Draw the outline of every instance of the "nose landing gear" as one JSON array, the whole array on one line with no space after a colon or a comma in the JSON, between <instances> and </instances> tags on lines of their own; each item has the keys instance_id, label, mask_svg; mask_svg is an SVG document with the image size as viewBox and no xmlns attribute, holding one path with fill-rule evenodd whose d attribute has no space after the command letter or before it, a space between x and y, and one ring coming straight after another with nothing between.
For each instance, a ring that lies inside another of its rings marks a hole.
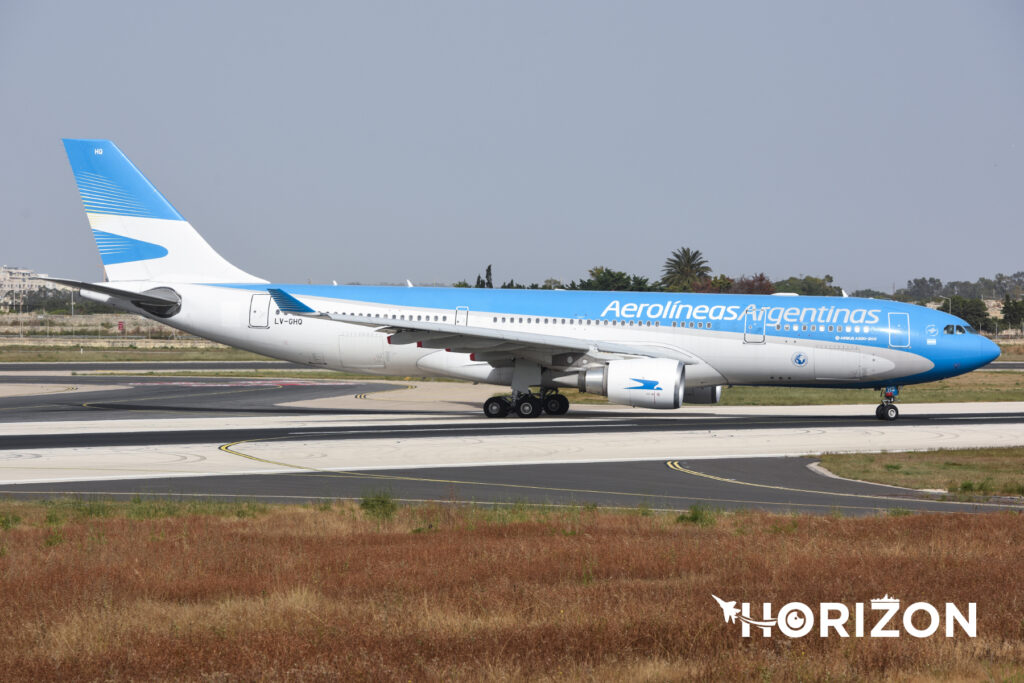
<instances>
[{"instance_id":1,"label":"nose landing gear","mask_svg":"<svg viewBox=\"0 0 1024 683\"><path fill-rule=\"evenodd\" d=\"M899 415L899 411L894 402L898 399L899 393L899 388L895 386L890 386L884 388L881 392L881 403L876 409L876 416L879 420L890 421L896 420Z\"/></svg>"}]
</instances>

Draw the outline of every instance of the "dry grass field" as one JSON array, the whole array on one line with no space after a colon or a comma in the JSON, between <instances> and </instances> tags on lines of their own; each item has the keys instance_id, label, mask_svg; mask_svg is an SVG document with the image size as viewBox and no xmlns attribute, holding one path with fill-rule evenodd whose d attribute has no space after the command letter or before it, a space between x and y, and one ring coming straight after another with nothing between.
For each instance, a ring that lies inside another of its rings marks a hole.
<instances>
[{"instance_id":1,"label":"dry grass field","mask_svg":"<svg viewBox=\"0 0 1024 683\"><path fill-rule=\"evenodd\" d=\"M529 680L833 680L1020 679L1024 665L1024 524L1019 514L898 515L859 519L697 511L682 515L633 510L456 507L440 504L398 508L382 497L364 502L278 507L244 504L61 501L48 503L0 501L0 676L6 680ZM978 603L978 636L917 638L741 638L738 624L726 624L711 594L738 601L865 602L887 593L906 601Z\"/></svg>"}]
</instances>

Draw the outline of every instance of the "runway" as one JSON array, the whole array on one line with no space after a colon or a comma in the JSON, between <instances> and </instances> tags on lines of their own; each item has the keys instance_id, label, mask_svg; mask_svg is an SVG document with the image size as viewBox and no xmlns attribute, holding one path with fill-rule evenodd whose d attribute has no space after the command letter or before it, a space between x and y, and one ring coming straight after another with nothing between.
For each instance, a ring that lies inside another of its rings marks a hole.
<instances>
[{"instance_id":1,"label":"runway","mask_svg":"<svg viewBox=\"0 0 1024 683\"><path fill-rule=\"evenodd\" d=\"M479 412L480 400L494 389L458 383L405 383L217 378L71 375L50 364L45 375L34 366L0 373L0 495L194 496L289 501L360 497L382 489L406 501L436 500L504 504L596 504L604 506L684 509L696 503L712 507L865 514L888 508L942 511L978 511L1021 507L1010 498L985 505L942 500L917 492L826 477L808 468L814 458L800 457L824 451L868 451L1024 444L1024 403L988 404L907 405L896 424L874 420L871 406L824 406L797 408L735 408L695 405L670 414L605 406L577 406L564 418L486 420Z\"/></svg>"}]
</instances>

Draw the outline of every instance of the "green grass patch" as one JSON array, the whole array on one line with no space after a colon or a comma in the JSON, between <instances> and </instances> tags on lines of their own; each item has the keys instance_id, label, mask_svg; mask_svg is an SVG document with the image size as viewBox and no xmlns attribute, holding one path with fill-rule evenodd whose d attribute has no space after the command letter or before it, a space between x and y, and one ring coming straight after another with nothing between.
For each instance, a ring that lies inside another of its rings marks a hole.
<instances>
[{"instance_id":1,"label":"green grass patch","mask_svg":"<svg viewBox=\"0 0 1024 683\"><path fill-rule=\"evenodd\" d=\"M839 476L855 479L916 489L941 489L957 494L992 495L1024 495L1024 447L1010 447L868 454L826 454L821 457L821 465Z\"/></svg>"},{"instance_id":2,"label":"green grass patch","mask_svg":"<svg viewBox=\"0 0 1024 683\"><path fill-rule=\"evenodd\" d=\"M13 513L0 514L0 530L4 530L4 531L12 529L20 523L22 519L20 515Z\"/></svg>"},{"instance_id":3,"label":"green grass patch","mask_svg":"<svg viewBox=\"0 0 1024 683\"><path fill-rule=\"evenodd\" d=\"M718 514L705 506L698 504L691 506L687 512L679 515L675 520L679 523L687 523L694 524L702 528L708 527L714 525Z\"/></svg>"},{"instance_id":4,"label":"green grass patch","mask_svg":"<svg viewBox=\"0 0 1024 683\"><path fill-rule=\"evenodd\" d=\"M392 519L397 511L398 506L390 492L386 491L378 491L367 494L360 500L360 509L370 517L382 521L388 521Z\"/></svg>"}]
</instances>

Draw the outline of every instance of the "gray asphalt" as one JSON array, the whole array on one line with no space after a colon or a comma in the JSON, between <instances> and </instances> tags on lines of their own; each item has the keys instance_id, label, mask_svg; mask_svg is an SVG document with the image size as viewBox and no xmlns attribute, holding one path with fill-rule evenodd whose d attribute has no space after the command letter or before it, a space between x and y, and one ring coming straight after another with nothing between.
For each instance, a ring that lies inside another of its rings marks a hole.
<instances>
[{"instance_id":1,"label":"gray asphalt","mask_svg":"<svg viewBox=\"0 0 1024 683\"><path fill-rule=\"evenodd\" d=\"M999 510L998 505L947 502L898 489L829 478L809 471L807 458L743 458L723 460L460 467L362 472L303 472L276 474L139 479L51 484L30 484L0 487L0 496L37 498L69 495L118 499L137 496L299 502L333 499L358 499L384 490L400 501L472 502L486 504L596 505L614 507L684 510L695 504L717 509L751 509L818 514L866 515L892 509L941 512L974 512ZM1008 507L1022 508L1004 500Z\"/></svg>"},{"instance_id":2,"label":"gray asphalt","mask_svg":"<svg viewBox=\"0 0 1024 683\"><path fill-rule=\"evenodd\" d=\"M696 503L718 508L746 508L817 513L868 514L891 508L938 511L985 511L997 506L955 503L899 489L828 478L810 471L805 458L748 458L678 461L463 467L362 472L326 472L139 479L3 486L0 495L40 497L71 495L114 497L146 496L240 498L285 502L359 497L384 489L400 500L476 501L481 503L594 504L606 506L684 509ZM273 437L278 440L394 438L377 427L323 426L314 435L303 429L280 428L185 431L167 429L148 432L117 432L116 420L140 416L156 419L192 415L368 414L385 412L372 403L364 410L322 410L283 408L275 404L332 395L365 393L393 387L377 383L311 384L293 380L77 376L72 379L78 386L135 383L127 389L0 399L0 421L111 419L111 431L97 434L36 434L0 438L0 461L24 448L221 443ZM1024 424L1024 413L1006 414L903 416L897 424L877 423L869 405L863 417L721 417L695 410L667 417L591 411L577 405L569 416L586 419L558 423L556 417L533 420L510 419L465 425L457 434L466 437L494 434L497 427L510 436L525 434L679 431L716 429L862 427L866 420L884 430L911 424ZM437 438L430 425L400 424L403 439ZM69 377L41 376L6 376L0 382L67 384ZM460 419L458 413L436 413L449 422Z\"/></svg>"}]
</instances>

